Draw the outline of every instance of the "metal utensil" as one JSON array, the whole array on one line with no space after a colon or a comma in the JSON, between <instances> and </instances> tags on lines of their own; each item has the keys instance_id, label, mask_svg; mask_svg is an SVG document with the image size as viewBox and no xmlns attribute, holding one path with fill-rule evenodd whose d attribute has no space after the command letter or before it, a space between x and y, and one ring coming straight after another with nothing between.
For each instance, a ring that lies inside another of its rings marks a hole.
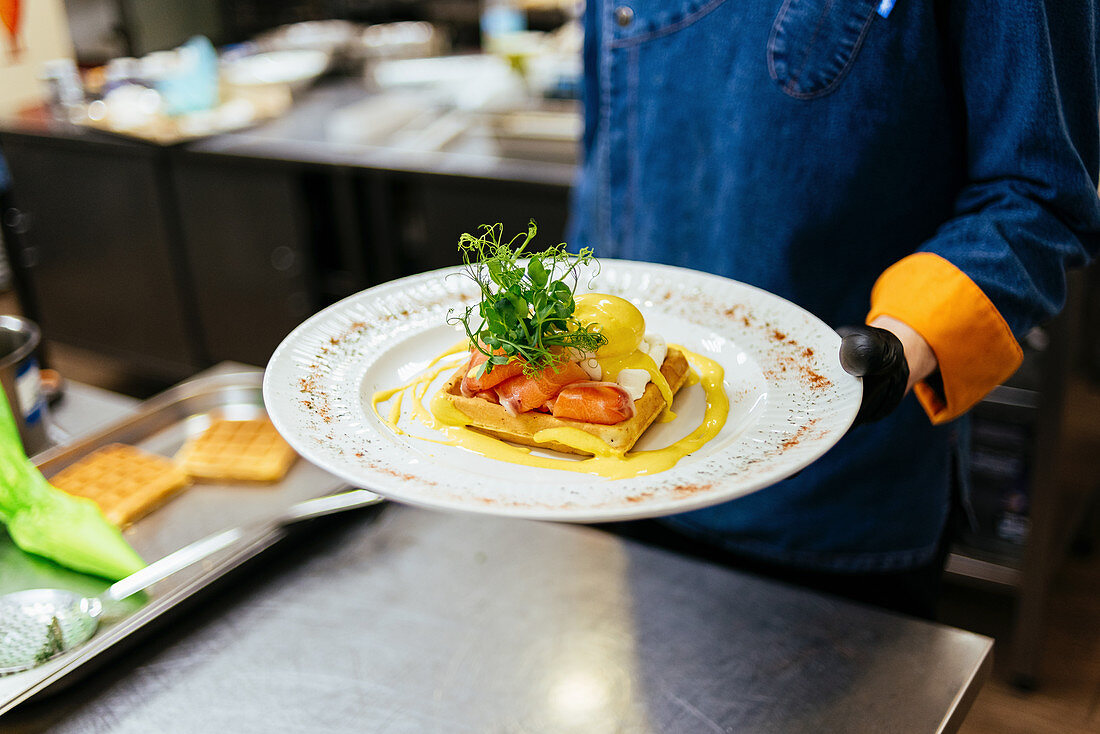
<instances>
[{"instance_id":1,"label":"metal utensil","mask_svg":"<svg viewBox=\"0 0 1100 734\"><path fill-rule=\"evenodd\" d=\"M85 597L62 589L30 589L0 596L0 676L38 666L61 653L83 643L92 637L106 608L231 545L257 529L282 527L304 520L378 503L384 498L365 490L352 490L294 504L277 517L248 525L232 528L193 542L114 584L97 597Z\"/></svg>"}]
</instances>

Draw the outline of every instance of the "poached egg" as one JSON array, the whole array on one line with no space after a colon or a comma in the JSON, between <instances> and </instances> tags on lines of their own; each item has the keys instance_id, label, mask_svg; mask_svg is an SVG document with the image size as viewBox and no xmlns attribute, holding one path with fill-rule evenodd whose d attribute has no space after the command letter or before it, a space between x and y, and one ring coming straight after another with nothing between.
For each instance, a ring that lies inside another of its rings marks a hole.
<instances>
[{"instance_id":1,"label":"poached egg","mask_svg":"<svg viewBox=\"0 0 1100 734\"><path fill-rule=\"evenodd\" d=\"M608 342L594 352L581 354L580 365L593 380L615 382L624 388L633 400L640 398L649 382L653 382L661 392L666 406L659 421L671 421L675 416L670 409L674 393L660 370L668 349L665 340L659 335L646 332L645 320L639 309L628 300L611 294L587 293L575 297L574 321L605 337Z\"/></svg>"}]
</instances>

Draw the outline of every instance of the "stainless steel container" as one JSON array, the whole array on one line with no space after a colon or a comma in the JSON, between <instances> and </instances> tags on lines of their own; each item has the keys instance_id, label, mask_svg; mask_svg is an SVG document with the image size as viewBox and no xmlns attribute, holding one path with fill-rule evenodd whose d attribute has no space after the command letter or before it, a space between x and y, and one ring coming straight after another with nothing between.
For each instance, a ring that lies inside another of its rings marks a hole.
<instances>
[{"instance_id":1,"label":"stainless steel container","mask_svg":"<svg viewBox=\"0 0 1100 734\"><path fill-rule=\"evenodd\" d=\"M25 451L30 456L46 449L50 446L46 431L47 406L42 387L36 350L40 342L40 331L37 325L26 319L11 315L0 315L0 382L13 412Z\"/></svg>"}]
</instances>

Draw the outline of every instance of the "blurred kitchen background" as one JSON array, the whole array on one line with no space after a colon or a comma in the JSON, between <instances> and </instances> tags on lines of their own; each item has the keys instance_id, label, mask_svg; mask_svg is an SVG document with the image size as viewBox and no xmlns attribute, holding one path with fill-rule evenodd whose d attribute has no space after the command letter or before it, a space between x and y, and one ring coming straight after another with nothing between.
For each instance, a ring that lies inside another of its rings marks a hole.
<instances>
[{"instance_id":1,"label":"blurred kitchen background","mask_svg":"<svg viewBox=\"0 0 1100 734\"><path fill-rule=\"evenodd\" d=\"M54 45L35 65L0 49L0 75L22 72L32 82L0 92L0 110L8 113L0 139L14 185L3 218L5 237L26 267L14 274L21 302L53 339L120 358L142 375L176 380L207 364L232 359L262 366L279 340L304 318L325 305L376 283L455 262L457 236L481 223L502 221L516 231L534 217L546 242L562 238L581 125L578 92L582 35L572 0L528 0L524 7L497 0L366 0L359 2L110 2L76 0L66 3L24 4L24 10L55 4ZM38 35L33 16L25 18L24 36Z\"/></svg>"},{"instance_id":2,"label":"blurred kitchen background","mask_svg":"<svg viewBox=\"0 0 1100 734\"><path fill-rule=\"evenodd\" d=\"M516 232L535 218L542 242L561 241L582 127L579 101L582 35L579 0L4 0L0 5L0 311L22 313L42 326L42 361L66 378L144 397L224 359L263 366L281 339L307 316L335 301L385 280L457 263L457 235L482 223L501 222ZM1099 731L1100 719L1100 563L1093 552L1100 519L1100 277L1096 268L1075 274L1065 316L1027 337L1025 368L975 410L971 454L974 516L958 531L941 621L997 636L999 676L982 691L964 732Z\"/></svg>"}]
</instances>

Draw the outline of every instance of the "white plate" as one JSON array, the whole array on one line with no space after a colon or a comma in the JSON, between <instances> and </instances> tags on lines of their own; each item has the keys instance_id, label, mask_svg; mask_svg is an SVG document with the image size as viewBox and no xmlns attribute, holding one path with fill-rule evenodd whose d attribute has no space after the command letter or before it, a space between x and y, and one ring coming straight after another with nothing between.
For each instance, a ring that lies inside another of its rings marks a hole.
<instances>
[{"instance_id":1,"label":"white plate","mask_svg":"<svg viewBox=\"0 0 1100 734\"><path fill-rule=\"evenodd\" d=\"M813 315L770 293L724 278L685 269L626 261L602 260L599 274L582 276L578 292L589 290L625 296L643 310L648 330L722 363L731 408L727 424L714 439L664 472L622 480L499 462L459 448L396 435L372 413L370 400L375 391L397 387L421 373L434 357L460 340L462 333L446 323L449 309L477 298L477 286L456 268L431 272L379 285L328 307L295 329L273 354L264 379L264 402L277 429L302 456L343 479L402 502L436 508L559 521L590 522L641 518L676 513L724 502L768 486L804 468L827 451L849 428L861 403L862 382L843 371L838 358L839 336ZM661 447L696 428L703 413L703 391L699 385L683 388L674 402L678 420L653 426L638 443L638 449Z\"/></svg>"},{"instance_id":2,"label":"white plate","mask_svg":"<svg viewBox=\"0 0 1100 734\"><path fill-rule=\"evenodd\" d=\"M320 50L299 49L295 50L269 51L241 57L225 63L224 70L225 79L230 84L240 86L250 86L274 84L299 84L317 77L326 70L330 62L329 54Z\"/></svg>"}]
</instances>

